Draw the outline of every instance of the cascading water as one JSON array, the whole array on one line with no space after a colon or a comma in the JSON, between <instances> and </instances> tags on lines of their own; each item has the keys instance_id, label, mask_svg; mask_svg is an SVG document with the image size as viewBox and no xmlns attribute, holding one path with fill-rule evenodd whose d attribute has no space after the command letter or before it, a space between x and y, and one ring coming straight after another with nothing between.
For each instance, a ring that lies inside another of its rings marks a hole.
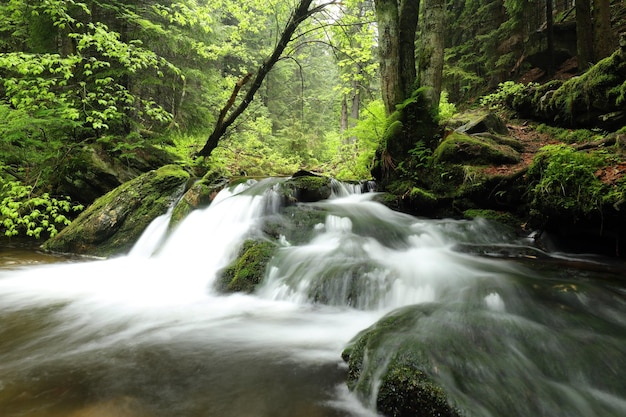
<instances>
[{"instance_id":1,"label":"cascading water","mask_svg":"<svg viewBox=\"0 0 626 417\"><path fill-rule=\"evenodd\" d=\"M170 233L167 216L155 221L128 256L110 259L0 269L0 417L273 416L308 417L375 416L375 398L359 402L345 388L345 367L339 355L353 336L396 308L418 304L435 310L415 331L425 340L452 329L472 334L468 339L458 338L438 350L442 379L452 398L474 416L535 415L618 416L626 415L626 387L619 377L626 369L626 305L624 288L607 279L615 276L589 261L577 270L566 256L547 259L540 268L511 259L471 254L518 250L523 243L483 221L424 220L396 213L373 201L372 194L353 194L357 189L335 183L331 200L300 205L289 213L279 206L273 187L278 179L244 184L219 194L209 208L193 212ZM254 294L220 294L213 288L219 273L237 254L246 238L263 235L269 224L290 224L293 231L277 238L280 246L267 267L265 280ZM472 357L493 355L493 366L477 366ZM296 210L311 218L311 230L305 230ZM513 335L531 338L524 346ZM484 326L474 323L473 317L485 318ZM585 344L584 349L567 343Z\"/></svg>"}]
</instances>

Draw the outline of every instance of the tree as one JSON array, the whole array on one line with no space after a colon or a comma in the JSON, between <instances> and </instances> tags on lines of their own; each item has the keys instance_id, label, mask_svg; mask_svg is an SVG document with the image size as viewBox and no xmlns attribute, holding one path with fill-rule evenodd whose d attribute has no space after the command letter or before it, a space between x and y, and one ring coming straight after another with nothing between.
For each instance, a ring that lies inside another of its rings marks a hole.
<instances>
[{"instance_id":1,"label":"tree","mask_svg":"<svg viewBox=\"0 0 626 417\"><path fill-rule=\"evenodd\" d=\"M597 62L613 53L615 46L615 38L611 28L610 5L610 0L592 0L593 8L593 49L595 62Z\"/></svg>"},{"instance_id":2,"label":"tree","mask_svg":"<svg viewBox=\"0 0 626 417\"><path fill-rule=\"evenodd\" d=\"M230 96L221 110L213 130L202 149L198 153L199 156L208 157L217 146L219 141L234 122L248 107L253 100L255 95L261 86L265 78L281 57L285 49L293 37L300 24L313 15L321 11L329 5L334 3L334 0L311 8L313 0L301 0L291 14L271 54L259 67L255 73L250 72L237 81ZM234 109L228 114L235 104L239 93L243 86L249 82L252 81L244 97Z\"/></svg>"},{"instance_id":3,"label":"tree","mask_svg":"<svg viewBox=\"0 0 626 417\"><path fill-rule=\"evenodd\" d=\"M442 86L442 76L444 61L444 53L445 45L444 41L446 4L445 0L425 0L423 13L421 34L420 39L420 49L418 62L419 80L418 85L429 87L426 93L434 107L438 107L439 103Z\"/></svg>"},{"instance_id":4,"label":"tree","mask_svg":"<svg viewBox=\"0 0 626 417\"><path fill-rule=\"evenodd\" d=\"M580 71L588 69L590 67L593 60L593 30L591 14L591 5L590 0L575 0L576 16L577 53L578 61L578 68Z\"/></svg>"},{"instance_id":5,"label":"tree","mask_svg":"<svg viewBox=\"0 0 626 417\"><path fill-rule=\"evenodd\" d=\"M387 114L393 113L397 105L401 103L410 96L415 87L416 74L415 57L415 40L419 11L419 0L375 0L375 7L378 25L378 33L381 85L382 95Z\"/></svg>"}]
</instances>

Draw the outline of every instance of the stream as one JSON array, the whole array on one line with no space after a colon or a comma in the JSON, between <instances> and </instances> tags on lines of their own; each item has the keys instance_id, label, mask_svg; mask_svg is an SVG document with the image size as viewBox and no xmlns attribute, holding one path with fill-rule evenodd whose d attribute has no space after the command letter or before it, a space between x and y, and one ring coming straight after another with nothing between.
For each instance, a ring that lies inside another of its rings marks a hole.
<instances>
[{"instance_id":1,"label":"stream","mask_svg":"<svg viewBox=\"0 0 626 417\"><path fill-rule=\"evenodd\" d=\"M213 288L220 271L234 259L246 238L259 235L267 222L287 221L271 181L250 182L222 191L208 208L194 211L173 230L168 229L169 214L156 219L128 255L105 260L68 258L46 254L31 248L0 247L0 417L377 417L372 399L359 399L345 387L347 367L340 353L355 335L395 309L416 304L450 306L464 314L433 314L421 330L426 341L439 332L465 331L465 318L479 313L504 326L512 325L527 339L519 344L504 328L485 326L459 343L437 352L442 358L442 383L452 399L472 416L538 416L623 417L626 413L626 271L621 261L535 249L531 242L487 221L429 220L394 212L373 200L374 193L360 193L356 187L339 186L330 200L299 205L322 217L303 238L280 237L280 247L268 266L263 283L254 294L221 294Z\"/></svg>"}]
</instances>

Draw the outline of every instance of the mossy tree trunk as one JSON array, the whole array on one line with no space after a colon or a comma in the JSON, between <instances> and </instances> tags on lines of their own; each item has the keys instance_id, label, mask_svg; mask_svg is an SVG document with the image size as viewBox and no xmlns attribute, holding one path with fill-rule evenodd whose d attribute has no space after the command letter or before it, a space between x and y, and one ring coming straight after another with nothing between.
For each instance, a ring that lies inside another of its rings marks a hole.
<instances>
[{"instance_id":1,"label":"mossy tree trunk","mask_svg":"<svg viewBox=\"0 0 626 417\"><path fill-rule=\"evenodd\" d=\"M445 46L444 41L446 3L445 0L425 0L422 25L422 33L420 39L421 45L418 62L419 80L418 85L428 87L426 93L434 108L438 108L442 85L442 75L444 60L444 50Z\"/></svg>"},{"instance_id":2,"label":"mossy tree trunk","mask_svg":"<svg viewBox=\"0 0 626 417\"><path fill-rule=\"evenodd\" d=\"M388 116L394 112L396 105L403 102L412 92L416 78L415 55L415 37L417 26L419 10L419 0L375 0L375 9L378 23L379 43L379 53L382 96Z\"/></svg>"}]
</instances>

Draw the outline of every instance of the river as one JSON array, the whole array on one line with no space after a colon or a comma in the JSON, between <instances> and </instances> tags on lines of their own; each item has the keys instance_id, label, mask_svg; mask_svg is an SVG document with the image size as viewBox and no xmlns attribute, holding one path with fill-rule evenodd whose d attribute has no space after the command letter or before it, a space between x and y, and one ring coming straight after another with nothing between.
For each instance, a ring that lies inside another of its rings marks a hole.
<instances>
[{"instance_id":1,"label":"river","mask_svg":"<svg viewBox=\"0 0 626 417\"><path fill-rule=\"evenodd\" d=\"M506 362L495 357L477 365L474 359L489 343L463 344L469 362L455 356L455 379L462 378L465 367L468 380L447 382L453 400L465 405L471 416L499 416L503 406L511 409L507 415L536 416L538 410L550 410L550 416L626 416L626 292L622 263L594 257L536 250L528 241L485 221L425 220L394 212L373 201L371 193L359 194L343 189L329 200L305 205L323 216L306 239L294 243L282 236L280 248L268 267L264 281L254 294L219 294L213 287L219 271L235 257L245 238L259 234L267 220L277 221L283 214L270 185L248 183L220 193L208 209L194 211L173 231L168 231L168 215L156 219L129 254L108 260L65 258L18 247L3 247L0 257L0 416L5 417L248 417L370 417L378 415L367 402L358 400L345 387L346 366L341 359L342 348L360 331L399 307L424 303L467 306L467 311L487 311L506 321L524 321L530 341L545 358L539 361L514 344L507 347ZM430 323L425 326L435 333L463 317L445 315L446 323ZM516 401L516 390L529 392L536 405L532 407ZM480 334L488 339L501 340L503 330L494 328ZM548 362L560 371L557 379L539 364Z\"/></svg>"}]
</instances>

